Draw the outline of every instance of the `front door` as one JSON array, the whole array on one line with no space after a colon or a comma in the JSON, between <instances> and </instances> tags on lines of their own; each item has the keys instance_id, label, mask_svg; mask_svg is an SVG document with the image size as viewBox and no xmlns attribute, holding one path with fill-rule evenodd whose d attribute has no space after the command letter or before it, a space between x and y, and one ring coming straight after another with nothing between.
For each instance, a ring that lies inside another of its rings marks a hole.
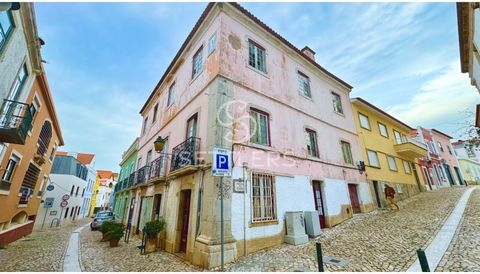
<instances>
[{"instance_id":1,"label":"front door","mask_svg":"<svg viewBox=\"0 0 480 274\"><path fill-rule=\"evenodd\" d=\"M186 191L182 191L183 199L182 207L183 209L181 228L180 246L179 251L185 253L186 251L188 236L189 220L190 210L190 206L191 190L184 190Z\"/></svg>"},{"instance_id":2,"label":"front door","mask_svg":"<svg viewBox=\"0 0 480 274\"><path fill-rule=\"evenodd\" d=\"M141 222L141 215L143 203L144 197L141 197L140 202L137 218L137 225L135 234L139 234L142 228L139 227Z\"/></svg>"},{"instance_id":3,"label":"front door","mask_svg":"<svg viewBox=\"0 0 480 274\"><path fill-rule=\"evenodd\" d=\"M379 186L379 182L377 181L373 181L373 183L375 194L376 199L378 208L382 208L380 196Z\"/></svg>"},{"instance_id":4,"label":"front door","mask_svg":"<svg viewBox=\"0 0 480 274\"><path fill-rule=\"evenodd\" d=\"M464 184L462 177L460 173L460 171L458 167L454 167L455 172L459 181L459 184L462 185Z\"/></svg>"},{"instance_id":5,"label":"front door","mask_svg":"<svg viewBox=\"0 0 480 274\"><path fill-rule=\"evenodd\" d=\"M451 173L450 166L446 164L444 164L444 166L446 173L447 179L449 182L452 187L454 185L454 181L453 177Z\"/></svg>"},{"instance_id":6,"label":"front door","mask_svg":"<svg viewBox=\"0 0 480 274\"><path fill-rule=\"evenodd\" d=\"M312 184L314 196L315 206L316 210L318 213L320 223L320 227L323 228L325 227L325 218L323 202L322 198L321 183L318 181L313 181Z\"/></svg>"},{"instance_id":7,"label":"front door","mask_svg":"<svg viewBox=\"0 0 480 274\"><path fill-rule=\"evenodd\" d=\"M428 185L430 190L432 190L432 186L430 178L431 178L430 175L430 174L427 169L426 167L422 167L423 173L426 181Z\"/></svg>"},{"instance_id":8,"label":"front door","mask_svg":"<svg viewBox=\"0 0 480 274\"><path fill-rule=\"evenodd\" d=\"M350 197L353 213L361 213L360 205L358 197L357 189L357 185L355 184L348 184L348 186Z\"/></svg>"}]
</instances>

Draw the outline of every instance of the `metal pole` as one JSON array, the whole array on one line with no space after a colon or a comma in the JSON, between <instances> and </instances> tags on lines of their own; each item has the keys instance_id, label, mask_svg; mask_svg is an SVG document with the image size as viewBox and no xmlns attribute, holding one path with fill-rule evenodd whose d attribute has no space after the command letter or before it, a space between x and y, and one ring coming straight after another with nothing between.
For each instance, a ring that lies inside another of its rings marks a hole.
<instances>
[{"instance_id":1,"label":"metal pole","mask_svg":"<svg viewBox=\"0 0 480 274\"><path fill-rule=\"evenodd\" d=\"M316 242L316 251L318 267L318 272L324 272L323 259L321 247L321 243L320 242Z\"/></svg>"},{"instance_id":2,"label":"metal pole","mask_svg":"<svg viewBox=\"0 0 480 274\"><path fill-rule=\"evenodd\" d=\"M430 272L430 270L427 259L425 253L426 252L422 249L418 249L417 251L417 255L419 260L422 271L423 272Z\"/></svg>"},{"instance_id":3,"label":"metal pole","mask_svg":"<svg viewBox=\"0 0 480 274\"><path fill-rule=\"evenodd\" d=\"M42 223L41 229L43 230L45 221L49 208L47 206L46 210Z\"/></svg>"},{"instance_id":4,"label":"metal pole","mask_svg":"<svg viewBox=\"0 0 480 274\"><path fill-rule=\"evenodd\" d=\"M223 203L224 199L223 194L223 177L224 176L220 177L220 201L220 205L221 225L221 270L224 271L224 217L223 210L224 212Z\"/></svg>"}]
</instances>

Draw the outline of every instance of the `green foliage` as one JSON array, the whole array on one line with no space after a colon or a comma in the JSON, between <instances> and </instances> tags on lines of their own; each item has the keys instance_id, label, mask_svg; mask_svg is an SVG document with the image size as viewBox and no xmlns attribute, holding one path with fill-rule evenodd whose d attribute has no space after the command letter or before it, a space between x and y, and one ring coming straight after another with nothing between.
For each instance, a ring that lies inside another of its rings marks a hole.
<instances>
[{"instance_id":1,"label":"green foliage","mask_svg":"<svg viewBox=\"0 0 480 274\"><path fill-rule=\"evenodd\" d=\"M164 230L166 224L164 219L162 218L161 218L158 220L150 221L145 224L145 232L148 238L153 238L157 237L158 233Z\"/></svg>"},{"instance_id":2,"label":"green foliage","mask_svg":"<svg viewBox=\"0 0 480 274\"><path fill-rule=\"evenodd\" d=\"M109 240L116 239L121 239L124 235L124 226L122 223L118 223L114 222L113 223L109 225L109 229L106 233Z\"/></svg>"},{"instance_id":3,"label":"green foliage","mask_svg":"<svg viewBox=\"0 0 480 274\"><path fill-rule=\"evenodd\" d=\"M110 229L110 227L115 223L112 221L105 221L105 223L104 221L100 227L99 226L99 231L103 233L107 233Z\"/></svg>"},{"instance_id":4,"label":"green foliage","mask_svg":"<svg viewBox=\"0 0 480 274\"><path fill-rule=\"evenodd\" d=\"M6 249L7 247L7 245L5 244L0 244L0 251L2 249Z\"/></svg>"}]
</instances>

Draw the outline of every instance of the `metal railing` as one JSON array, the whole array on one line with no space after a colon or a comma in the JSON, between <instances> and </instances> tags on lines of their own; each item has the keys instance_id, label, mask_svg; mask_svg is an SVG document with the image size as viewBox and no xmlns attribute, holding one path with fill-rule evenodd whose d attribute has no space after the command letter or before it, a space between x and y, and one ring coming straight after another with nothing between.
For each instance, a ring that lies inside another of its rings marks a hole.
<instances>
[{"instance_id":1,"label":"metal railing","mask_svg":"<svg viewBox=\"0 0 480 274\"><path fill-rule=\"evenodd\" d=\"M151 162L150 170L149 179L153 179L161 177L164 177L166 174L166 169L167 155L165 154L161 154L159 157Z\"/></svg>"},{"instance_id":2,"label":"metal railing","mask_svg":"<svg viewBox=\"0 0 480 274\"><path fill-rule=\"evenodd\" d=\"M150 166L143 166L143 167L137 170L136 173L136 177L135 184L140 184L145 182L148 180L148 176L150 168Z\"/></svg>"},{"instance_id":3,"label":"metal railing","mask_svg":"<svg viewBox=\"0 0 480 274\"><path fill-rule=\"evenodd\" d=\"M2 105L0 109L0 129L13 130L17 130L17 133L23 144L28 132L32 126L32 115L30 109L30 105L23 103L6 99L4 99Z\"/></svg>"},{"instance_id":4,"label":"metal railing","mask_svg":"<svg viewBox=\"0 0 480 274\"><path fill-rule=\"evenodd\" d=\"M187 140L173 148L172 153L172 158L170 167L170 171L174 171L183 167L197 164L197 156L200 142L200 138L191 137L187 139Z\"/></svg>"},{"instance_id":5,"label":"metal railing","mask_svg":"<svg viewBox=\"0 0 480 274\"><path fill-rule=\"evenodd\" d=\"M414 138L410 137L403 137L400 139L396 139L396 143L399 144L411 143L416 145L422 148L427 149L427 145L419 141Z\"/></svg>"}]
</instances>

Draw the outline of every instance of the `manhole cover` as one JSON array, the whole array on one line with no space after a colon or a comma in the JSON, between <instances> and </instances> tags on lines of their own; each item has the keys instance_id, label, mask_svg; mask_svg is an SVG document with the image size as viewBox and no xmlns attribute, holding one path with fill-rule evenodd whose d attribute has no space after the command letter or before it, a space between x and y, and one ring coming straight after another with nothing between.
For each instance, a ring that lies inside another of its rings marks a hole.
<instances>
[{"instance_id":1,"label":"manhole cover","mask_svg":"<svg viewBox=\"0 0 480 274\"><path fill-rule=\"evenodd\" d=\"M331 264L342 267L347 265L348 264L348 260L343 259L339 258L333 257L324 256L323 258L323 262L326 264Z\"/></svg>"}]
</instances>

